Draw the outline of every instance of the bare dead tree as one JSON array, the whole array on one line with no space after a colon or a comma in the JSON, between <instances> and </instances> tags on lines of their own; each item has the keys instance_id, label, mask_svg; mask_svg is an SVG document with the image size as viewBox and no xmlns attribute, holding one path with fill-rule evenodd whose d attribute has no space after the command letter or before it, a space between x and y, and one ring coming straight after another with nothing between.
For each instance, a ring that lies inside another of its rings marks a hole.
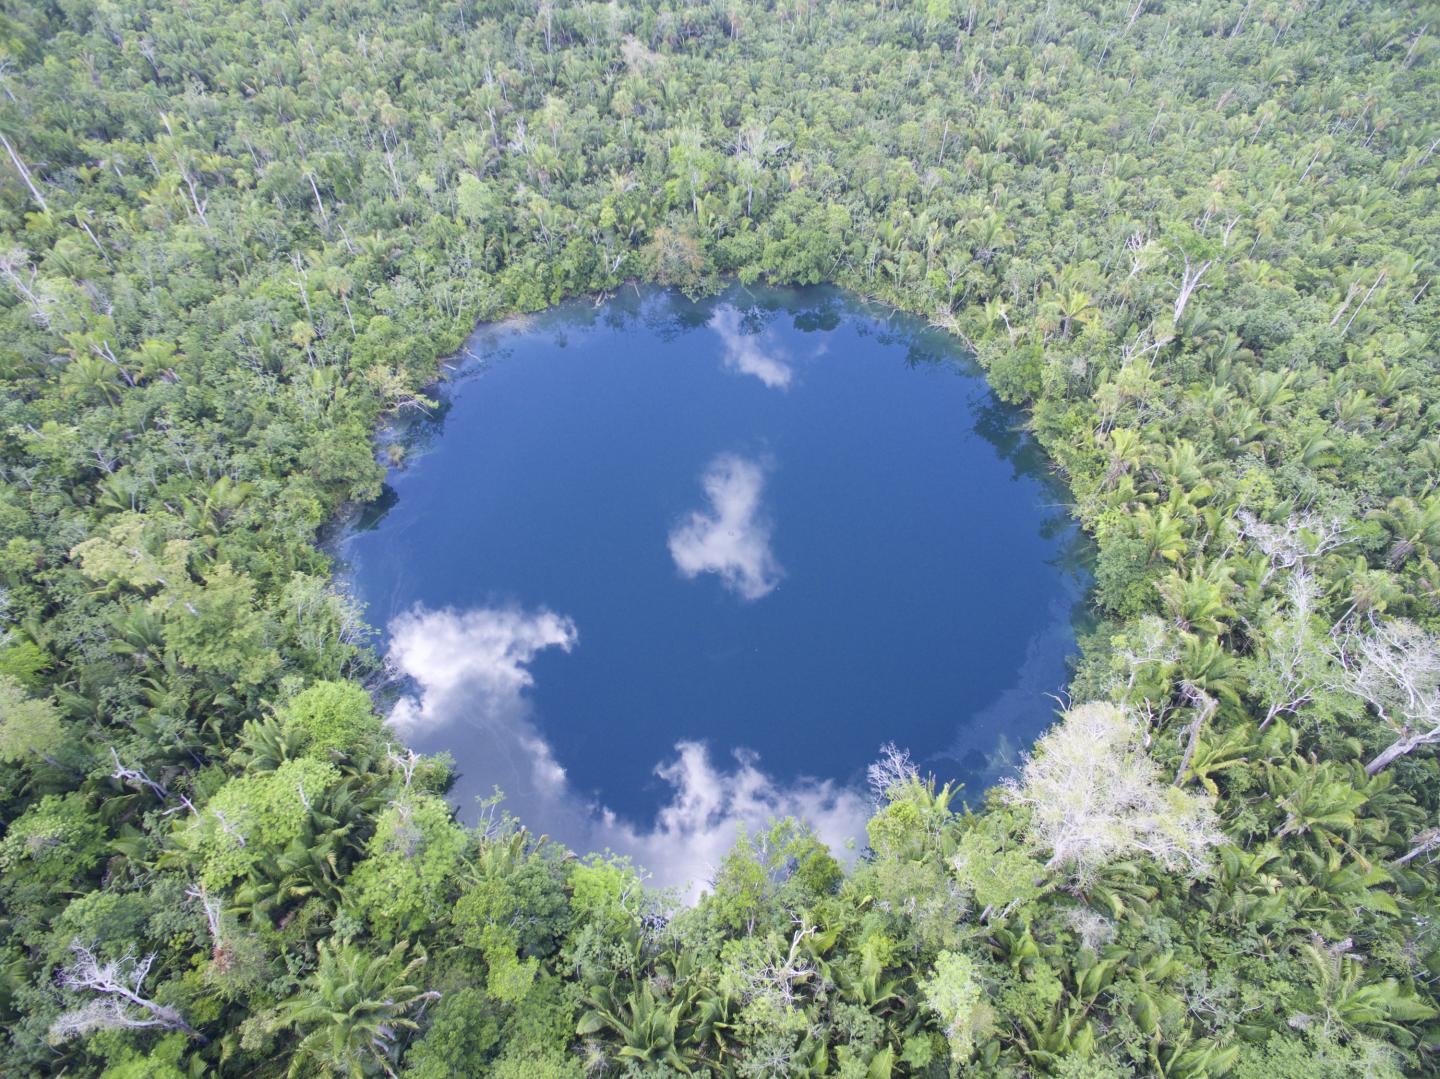
<instances>
[{"instance_id":1,"label":"bare dead tree","mask_svg":"<svg viewBox=\"0 0 1440 1079\"><path fill-rule=\"evenodd\" d=\"M329 221L328 215L316 183L314 171L308 170L305 175L311 187L317 207L322 219L322 223L328 227Z\"/></svg>"},{"instance_id":2,"label":"bare dead tree","mask_svg":"<svg viewBox=\"0 0 1440 1079\"><path fill-rule=\"evenodd\" d=\"M137 959L132 947L116 960L102 963L92 949L76 940L69 945L75 959L58 973L57 980L61 987L72 992L97 994L84 1004L59 1016L50 1028L51 1040L59 1042L97 1030L154 1028L182 1031L202 1043L207 1040L190 1026L175 1008L160 1004L142 994L144 981L153 965L155 953Z\"/></svg>"},{"instance_id":3,"label":"bare dead tree","mask_svg":"<svg viewBox=\"0 0 1440 1079\"><path fill-rule=\"evenodd\" d=\"M1195 715L1188 727L1188 735L1185 748L1172 785L1179 787L1183 785L1198 745L1201 732L1218 707L1218 700L1193 683L1186 681L1181 685L1181 695L1195 710Z\"/></svg>"},{"instance_id":4,"label":"bare dead tree","mask_svg":"<svg viewBox=\"0 0 1440 1079\"><path fill-rule=\"evenodd\" d=\"M29 252L23 247L15 246L0 252L0 275L22 298L31 307L32 315L41 326L48 326L50 320L45 298L38 289L38 271L31 261Z\"/></svg>"},{"instance_id":5,"label":"bare dead tree","mask_svg":"<svg viewBox=\"0 0 1440 1079\"><path fill-rule=\"evenodd\" d=\"M1318 686L1314 670L1315 659L1326 654L1311 641L1311 618L1319 591L1318 586L1308 572L1300 566L1290 573L1286 583L1287 609L1282 620L1266 635L1261 665L1252 683L1268 702L1266 715L1259 728L1263 732L1281 715L1293 715L1313 700Z\"/></svg>"},{"instance_id":6,"label":"bare dead tree","mask_svg":"<svg viewBox=\"0 0 1440 1079\"><path fill-rule=\"evenodd\" d=\"M408 790L411 786L414 773L423 758L412 749L406 748L403 755L387 742L386 747L386 757L393 767L402 774L404 787Z\"/></svg>"},{"instance_id":7,"label":"bare dead tree","mask_svg":"<svg viewBox=\"0 0 1440 1079\"><path fill-rule=\"evenodd\" d=\"M1154 667L1164 668L1179 661L1180 648L1169 628L1161 618L1151 615L1141 619L1139 639L1134 647L1128 647L1117 654L1124 664L1124 683L1120 695L1121 703L1136 709L1146 722L1147 729L1159 727L1170 710L1170 695L1168 686L1157 706L1147 698L1134 699L1142 673Z\"/></svg>"},{"instance_id":8,"label":"bare dead tree","mask_svg":"<svg viewBox=\"0 0 1440 1079\"><path fill-rule=\"evenodd\" d=\"M1143 13L1147 0L1137 0L1130 13L1128 21L1124 30L1120 36L1122 39L1126 37L1139 17Z\"/></svg>"},{"instance_id":9,"label":"bare dead tree","mask_svg":"<svg viewBox=\"0 0 1440 1079\"><path fill-rule=\"evenodd\" d=\"M893 789L906 785L918 777L918 772L908 752L891 741L881 745L879 758L867 767L868 784L877 802L884 801Z\"/></svg>"},{"instance_id":10,"label":"bare dead tree","mask_svg":"<svg viewBox=\"0 0 1440 1079\"><path fill-rule=\"evenodd\" d=\"M1192 295L1200 286L1201 278L1213 265L1213 260L1206 260L1196 266L1188 253L1182 252L1184 265L1173 316L1173 324L1178 325Z\"/></svg>"},{"instance_id":11,"label":"bare dead tree","mask_svg":"<svg viewBox=\"0 0 1440 1079\"><path fill-rule=\"evenodd\" d=\"M750 990L753 995L768 995L781 1002L787 1007L794 1006L797 996L796 989L815 976L816 969L813 963L800 957L800 948L803 941L817 932L818 927L797 922L798 926L794 934L786 957L782 961L768 963L753 972L750 976Z\"/></svg>"},{"instance_id":12,"label":"bare dead tree","mask_svg":"<svg viewBox=\"0 0 1440 1079\"><path fill-rule=\"evenodd\" d=\"M1337 324L1355 297L1364 286L1361 282L1355 281L1350 284L1347 290L1346 296L1337 309L1331 320L1329 325L1333 327Z\"/></svg>"},{"instance_id":13,"label":"bare dead tree","mask_svg":"<svg viewBox=\"0 0 1440 1079\"><path fill-rule=\"evenodd\" d=\"M1341 332L1341 337L1345 335L1353 322L1373 294L1387 276L1388 270L1382 269L1374 282L1346 323Z\"/></svg>"},{"instance_id":14,"label":"bare dead tree","mask_svg":"<svg viewBox=\"0 0 1440 1079\"><path fill-rule=\"evenodd\" d=\"M220 901L209 896L204 883L189 886L185 894L200 903L206 917L208 928L213 942L218 949L222 941L221 924L221 916L222 910Z\"/></svg>"},{"instance_id":15,"label":"bare dead tree","mask_svg":"<svg viewBox=\"0 0 1440 1079\"><path fill-rule=\"evenodd\" d=\"M1334 550L1353 542L1352 530L1344 520L1338 517L1322 517L1314 513L1291 514L1280 525L1262 521L1252 511L1242 509L1235 514L1241 536L1265 554L1270 565L1261 583L1267 584L1276 572L1296 570Z\"/></svg>"},{"instance_id":16,"label":"bare dead tree","mask_svg":"<svg viewBox=\"0 0 1440 1079\"><path fill-rule=\"evenodd\" d=\"M1137 230L1130 235L1125 242L1125 249L1130 258L1131 268L1128 276L1132 278L1138 275L1146 266L1150 244L1149 238L1144 230Z\"/></svg>"},{"instance_id":17,"label":"bare dead tree","mask_svg":"<svg viewBox=\"0 0 1440 1079\"><path fill-rule=\"evenodd\" d=\"M210 895L203 882L189 887L185 894L199 903L205 916L212 947L212 961L217 971L224 972L230 968L234 959L234 948L226 936L223 917L223 907L220 899Z\"/></svg>"},{"instance_id":18,"label":"bare dead tree","mask_svg":"<svg viewBox=\"0 0 1440 1079\"><path fill-rule=\"evenodd\" d=\"M1427 829L1414 837L1410 850L1404 855L1394 860L1391 864L1399 866L1407 864L1415 859L1428 854L1440 848L1440 829Z\"/></svg>"},{"instance_id":19,"label":"bare dead tree","mask_svg":"<svg viewBox=\"0 0 1440 1079\"><path fill-rule=\"evenodd\" d=\"M1440 636L1432 635L1410 621L1399 619L1384 621L1370 617L1364 631L1352 630L1337 637L1335 657L1343 670L1343 686L1368 704L1395 736L1393 741L1366 765L1366 773L1373 776L1420 746L1440 743Z\"/></svg>"},{"instance_id":20,"label":"bare dead tree","mask_svg":"<svg viewBox=\"0 0 1440 1079\"><path fill-rule=\"evenodd\" d=\"M3 146L17 172L32 196L43 212L48 212L48 205L43 196L34 182L32 175L25 163L13 146L3 133L0 133L0 146Z\"/></svg>"},{"instance_id":21,"label":"bare dead tree","mask_svg":"<svg viewBox=\"0 0 1440 1079\"><path fill-rule=\"evenodd\" d=\"M1074 885L1084 888L1107 863L1136 855L1150 855L1169 871L1198 875L1207 870L1210 849L1224 839L1208 798L1166 787L1155 762L1143 751L1144 727L1123 709L1111 703L1095 702L1074 707L1038 741L1019 778L1002 784L1005 801L1030 808L1029 837L1037 849L1050 851L1047 869L1067 873Z\"/></svg>"},{"instance_id":22,"label":"bare dead tree","mask_svg":"<svg viewBox=\"0 0 1440 1079\"><path fill-rule=\"evenodd\" d=\"M123 765L117 752L112 746L110 750L116 767L110 778L149 790L164 802L173 798L179 801L180 805L166 810L166 816L185 809L198 817L198 812L193 804L185 795L173 792L163 785L151 779L143 769L128 768Z\"/></svg>"},{"instance_id":23,"label":"bare dead tree","mask_svg":"<svg viewBox=\"0 0 1440 1079\"><path fill-rule=\"evenodd\" d=\"M208 197L202 198L198 179L191 170L190 164L177 149L173 155L174 164L179 175L186 188L195 215L207 232L212 231L205 212L208 205ZM162 111L159 115L169 135L174 138L174 131L167 114Z\"/></svg>"}]
</instances>

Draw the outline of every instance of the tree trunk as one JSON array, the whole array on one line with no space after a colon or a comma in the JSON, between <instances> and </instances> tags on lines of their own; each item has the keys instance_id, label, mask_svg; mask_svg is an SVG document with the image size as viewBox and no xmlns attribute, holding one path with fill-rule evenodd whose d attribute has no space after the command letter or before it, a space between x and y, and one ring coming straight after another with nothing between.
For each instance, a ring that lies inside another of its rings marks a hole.
<instances>
[{"instance_id":1,"label":"tree trunk","mask_svg":"<svg viewBox=\"0 0 1440 1079\"><path fill-rule=\"evenodd\" d=\"M0 141L19 175L32 196L38 204L43 212L48 212L48 205L34 182L30 173L23 160L4 135L0 133Z\"/></svg>"},{"instance_id":2,"label":"tree trunk","mask_svg":"<svg viewBox=\"0 0 1440 1079\"><path fill-rule=\"evenodd\" d=\"M1200 734L1202 729L1218 707L1218 701L1197 687L1186 682L1183 691L1191 704L1197 709L1196 715L1190 726L1187 742L1173 785L1178 787L1183 785L1197 749Z\"/></svg>"},{"instance_id":3,"label":"tree trunk","mask_svg":"<svg viewBox=\"0 0 1440 1079\"><path fill-rule=\"evenodd\" d=\"M1415 837L1412 848L1403 856L1394 860L1393 865L1406 865L1411 861L1440 847L1440 830L1431 830Z\"/></svg>"},{"instance_id":4,"label":"tree trunk","mask_svg":"<svg viewBox=\"0 0 1440 1079\"><path fill-rule=\"evenodd\" d=\"M1409 753L1417 743L1411 736L1407 735L1397 740L1375 757L1365 768L1367 776L1374 776L1387 767L1400 757Z\"/></svg>"}]
</instances>

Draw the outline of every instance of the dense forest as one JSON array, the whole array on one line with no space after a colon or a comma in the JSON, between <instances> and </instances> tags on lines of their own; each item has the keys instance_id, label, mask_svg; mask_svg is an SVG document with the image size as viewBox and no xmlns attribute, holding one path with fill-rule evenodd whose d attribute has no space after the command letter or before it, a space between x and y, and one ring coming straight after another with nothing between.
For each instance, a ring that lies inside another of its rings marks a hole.
<instances>
[{"instance_id":1,"label":"dense forest","mask_svg":"<svg viewBox=\"0 0 1440 1079\"><path fill-rule=\"evenodd\" d=\"M1440 1069L1440 362L1440 5L1379 0L616 0L610 3L537 0L3 0L0 5L0 844L0 1068L5 1075L803 1076L1314 1077L1424 1075ZM390 418L426 408L438 371L476 322L646 280L702 294L728 282L835 283L931 319L973 348L997 393L1023 407L1097 546L1093 610L1066 708L1011 783L987 793L937 786L895 750L875 764L867 850L847 868L797 820L741 837L695 906L653 891L625 861L561 849L500 812L467 829L445 801L451 764L411 753L382 724L386 669L320 542L342 515L374 498L403 448L375 440Z\"/></svg>"}]
</instances>

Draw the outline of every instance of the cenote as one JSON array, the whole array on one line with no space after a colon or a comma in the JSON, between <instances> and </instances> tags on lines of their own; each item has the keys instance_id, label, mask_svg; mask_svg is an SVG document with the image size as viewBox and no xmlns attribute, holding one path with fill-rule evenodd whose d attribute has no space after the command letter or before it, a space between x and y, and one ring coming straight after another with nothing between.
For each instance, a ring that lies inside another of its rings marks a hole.
<instances>
[{"instance_id":1,"label":"cenote","mask_svg":"<svg viewBox=\"0 0 1440 1079\"><path fill-rule=\"evenodd\" d=\"M452 753L461 774L453 793L466 818L498 787L508 812L579 850L613 849L648 867L662 884L704 879L742 826L760 827L771 814L805 814L832 845L861 834L869 806L864 771L886 741L908 749L919 766L979 797L1051 721L1075 643L1073 617L1084 586L1083 547L1041 455L949 336L834 290L735 289L699 304L665 291L631 291L606 303L574 302L537 316L479 328L467 344L435 415L392 433L407 451L382 501L344 542L351 583L402 682L391 722L418 751Z\"/></svg>"}]
</instances>

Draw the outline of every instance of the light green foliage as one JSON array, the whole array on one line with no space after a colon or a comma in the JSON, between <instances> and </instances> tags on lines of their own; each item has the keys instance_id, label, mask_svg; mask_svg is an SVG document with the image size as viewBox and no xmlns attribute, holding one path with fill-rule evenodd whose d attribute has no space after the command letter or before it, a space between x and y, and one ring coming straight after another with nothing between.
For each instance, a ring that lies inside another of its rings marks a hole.
<instances>
[{"instance_id":1,"label":"light green foliage","mask_svg":"<svg viewBox=\"0 0 1440 1079\"><path fill-rule=\"evenodd\" d=\"M916 779L909 779L886 793L887 802L866 824L871 849L881 856L907 860L920 860L935 850L942 830L949 820L950 802L955 793L948 786L940 789Z\"/></svg>"},{"instance_id":2,"label":"light green foliage","mask_svg":"<svg viewBox=\"0 0 1440 1079\"><path fill-rule=\"evenodd\" d=\"M452 820L449 805L431 795L411 795L398 800L377 817L375 832L366 847L366 857L355 866L351 878L351 896L356 910L362 913L378 938L391 941L415 934L448 915L458 884L462 855L470 840L465 830Z\"/></svg>"},{"instance_id":3,"label":"light green foliage","mask_svg":"<svg viewBox=\"0 0 1440 1079\"><path fill-rule=\"evenodd\" d=\"M256 609L254 583L225 563L206 575L204 585L187 582L171 585L155 599L165 612L164 631L165 642L181 662L202 672L215 674L241 685L253 685L265 677L277 664L277 658L267 645L267 628L263 615Z\"/></svg>"},{"instance_id":4,"label":"light green foliage","mask_svg":"<svg viewBox=\"0 0 1440 1079\"><path fill-rule=\"evenodd\" d=\"M301 758L287 761L269 774L232 778L202 806L198 818L177 825L181 840L194 854L205 885L217 891L249 873L260 861L283 850L302 836L307 813L306 802L320 798L341 777L334 766L309 758Z\"/></svg>"},{"instance_id":5,"label":"light green foliage","mask_svg":"<svg viewBox=\"0 0 1440 1079\"><path fill-rule=\"evenodd\" d=\"M994 1013L987 1001L987 995L974 962L968 956L946 951L937 956L933 971L920 981L920 989L927 1008L937 1017L949 1043L952 1059L962 1064L971 1059L978 1041L987 1035L994 1021Z\"/></svg>"},{"instance_id":6,"label":"light green foliage","mask_svg":"<svg viewBox=\"0 0 1440 1079\"><path fill-rule=\"evenodd\" d=\"M579 1062L559 1045L531 1051L519 1049L509 1051L498 1061L489 1073L495 1079L578 1079L583 1074Z\"/></svg>"},{"instance_id":7,"label":"light green foliage","mask_svg":"<svg viewBox=\"0 0 1440 1079\"><path fill-rule=\"evenodd\" d=\"M473 988L462 988L445 994L432 1011L428 1029L406 1054L403 1075L408 1079L450 1079L454 1076L481 1074L500 1041L501 1027L499 1017L482 992Z\"/></svg>"},{"instance_id":8,"label":"light green foliage","mask_svg":"<svg viewBox=\"0 0 1440 1079\"><path fill-rule=\"evenodd\" d=\"M122 1050L117 1057L101 1074L101 1079L186 1079L186 1074L181 1067L187 1048L187 1040L183 1034L173 1033L162 1038L148 1051Z\"/></svg>"},{"instance_id":9,"label":"light green foliage","mask_svg":"<svg viewBox=\"0 0 1440 1079\"><path fill-rule=\"evenodd\" d=\"M471 224L478 224L483 222L494 213L497 208L493 206L493 196L489 188L473 174L465 173L460 178L456 194L457 207L461 215Z\"/></svg>"},{"instance_id":10,"label":"light green foliage","mask_svg":"<svg viewBox=\"0 0 1440 1079\"><path fill-rule=\"evenodd\" d=\"M539 979L525 996L509 1011L502 1040L504 1047L490 1074L518 1079L578 1079L584 1074L579 1057L570 1048L575 1027L575 987L565 985L559 978L547 975Z\"/></svg>"},{"instance_id":11,"label":"light green foliage","mask_svg":"<svg viewBox=\"0 0 1440 1079\"><path fill-rule=\"evenodd\" d=\"M493 926L504 926L515 935L509 946L527 955L551 955L556 949L571 915L564 888L566 871L554 848L536 845L533 838L523 831L482 842L473 862L473 876L463 881L463 892L454 905L450 918L466 948L484 949L486 932ZM578 876L571 879L583 904L594 900L608 906L605 900L589 890L597 883L587 867L573 867ZM589 921L597 908L586 907L585 921ZM626 924L618 919L610 927Z\"/></svg>"},{"instance_id":12,"label":"light green foliage","mask_svg":"<svg viewBox=\"0 0 1440 1079\"><path fill-rule=\"evenodd\" d=\"M186 579L186 568L191 545L183 539L167 535L167 530L142 514L128 511L116 516L102 535L93 537L75 546L69 554L85 576L105 587L121 587L137 591L148 591L158 586L179 585Z\"/></svg>"},{"instance_id":13,"label":"light green foliage","mask_svg":"<svg viewBox=\"0 0 1440 1079\"><path fill-rule=\"evenodd\" d=\"M1003 833L996 834L1005 821L999 814L985 815L974 827L967 828L960 836L950 860L950 867L959 886L973 898L973 905L984 912L1009 913L1023 906L1040 895L1045 872L1042 862Z\"/></svg>"},{"instance_id":14,"label":"light green foliage","mask_svg":"<svg viewBox=\"0 0 1440 1079\"><path fill-rule=\"evenodd\" d=\"M29 892L39 885L66 885L83 877L93 869L103 855L103 829L84 796L78 793L63 796L48 795L34 804L11 823L0 842L0 872L8 874Z\"/></svg>"},{"instance_id":15,"label":"light green foliage","mask_svg":"<svg viewBox=\"0 0 1440 1079\"><path fill-rule=\"evenodd\" d=\"M11 763L21 762L32 756L43 758L49 757L61 748L65 735L59 712L51 701L30 698L15 679L0 674L0 761Z\"/></svg>"},{"instance_id":16,"label":"light green foliage","mask_svg":"<svg viewBox=\"0 0 1440 1079\"><path fill-rule=\"evenodd\" d=\"M369 696L363 689L353 683L322 681L306 689L287 702L282 710L285 724L302 734L301 744L307 753L324 759L331 750L352 751L374 740L379 728Z\"/></svg>"},{"instance_id":17,"label":"light green foliage","mask_svg":"<svg viewBox=\"0 0 1440 1079\"><path fill-rule=\"evenodd\" d=\"M278 636L285 641L293 663L322 678L337 679L355 670L363 663L364 647L368 637L358 605L348 597L336 593L328 580L318 575L295 573L287 583L274 610Z\"/></svg>"},{"instance_id":18,"label":"light green foliage","mask_svg":"<svg viewBox=\"0 0 1440 1079\"><path fill-rule=\"evenodd\" d=\"M712 883L712 895L707 905L714 916L734 928L753 933L758 918L777 901L789 905L802 904L832 891L840 879L841 869L826 847L801 822L785 819L774 821L766 831L752 835L742 826L732 847L717 870Z\"/></svg>"},{"instance_id":19,"label":"light green foliage","mask_svg":"<svg viewBox=\"0 0 1440 1079\"><path fill-rule=\"evenodd\" d=\"M594 855L572 870L569 879L572 912L577 920L615 934L632 924L643 906L643 890L637 873L626 861Z\"/></svg>"},{"instance_id":20,"label":"light green foliage","mask_svg":"<svg viewBox=\"0 0 1440 1079\"><path fill-rule=\"evenodd\" d=\"M1058 1062L1053 1074L1056 1079L1131 1079L1135 1074L1134 1070L1124 1062L1111 1055L1085 1055L1076 1054L1067 1056Z\"/></svg>"},{"instance_id":21,"label":"light green foliage","mask_svg":"<svg viewBox=\"0 0 1440 1079\"><path fill-rule=\"evenodd\" d=\"M55 962L69 961L68 947L71 940L80 940L90 943L106 959L118 958L127 949L146 939L149 906L144 895L136 892L120 893L96 891L76 896L55 919L52 934L55 944L53 956Z\"/></svg>"},{"instance_id":22,"label":"light green foliage","mask_svg":"<svg viewBox=\"0 0 1440 1079\"><path fill-rule=\"evenodd\" d=\"M0 650L0 678L12 679L21 686L30 690L43 690L45 683L43 672L51 665L50 658L33 641L14 641Z\"/></svg>"},{"instance_id":23,"label":"light green foliage","mask_svg":"<svg viewBox=\"0 0 1440 1079\"><path fill-rule=\"evenodd\" d=\"M525 997L539 972L539 960L533 957L522 959L516 954L519 944L516 933L508 927L489 925L479 932L478 947L485 960L487 968L486 991L492 998L503 1003L515 1003Z\"/></svg>"},{"instance_id":24,"label":"light green foliage","mask_svg":"<svg viewBox=\"0 0 1440 1079\"><path fill-rule=\"evenodd\" d=\"M1299 1039L1273 1035L1264 1045L1243 1048L1231 1075L1236 1079L1398 1079L1405 1074L1394 1049L1382 1041L1366 1038L1342 1041L1323 1032Z\"/></svg>"}]
</instances>

